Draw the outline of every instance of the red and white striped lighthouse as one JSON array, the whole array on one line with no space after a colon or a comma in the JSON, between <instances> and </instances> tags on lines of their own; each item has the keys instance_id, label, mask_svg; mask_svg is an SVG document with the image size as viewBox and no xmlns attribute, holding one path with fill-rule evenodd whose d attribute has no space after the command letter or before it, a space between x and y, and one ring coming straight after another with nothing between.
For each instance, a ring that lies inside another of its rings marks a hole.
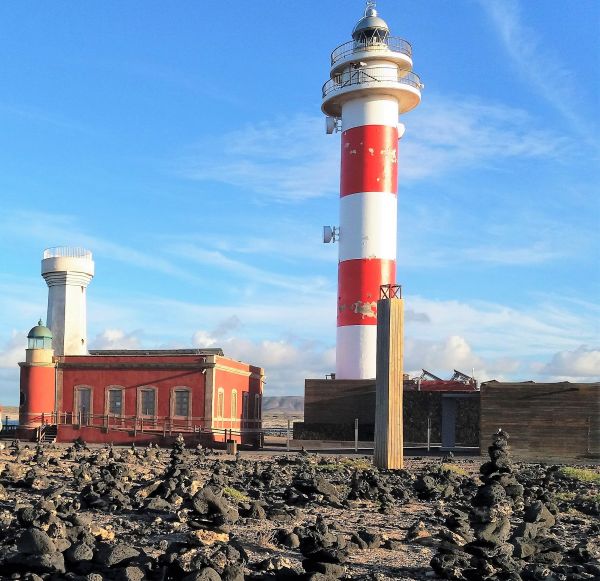
<instances>
[{"instance_id":1,"label":"red and white striped lighthouse","mask_svg":"<svg viewBox=\"0 0 600 581\"><path fill-rule=\"evenodd\" d=\"M327 116L327 131L341 130L340 220L337 235L339 247L336 362L336 379L359 379L375 377L377 305L381 285L396 283L398 141L405 130L398 116L416 107L420 102L422 85L419 78L412 71L412 48L407 41L391 36L386 22L378 16L373 2L367 2L365 13L352 31L352 40L339 46L332 52L330 78L323 86L322 110Z\"/></svg>"}]
</instances>

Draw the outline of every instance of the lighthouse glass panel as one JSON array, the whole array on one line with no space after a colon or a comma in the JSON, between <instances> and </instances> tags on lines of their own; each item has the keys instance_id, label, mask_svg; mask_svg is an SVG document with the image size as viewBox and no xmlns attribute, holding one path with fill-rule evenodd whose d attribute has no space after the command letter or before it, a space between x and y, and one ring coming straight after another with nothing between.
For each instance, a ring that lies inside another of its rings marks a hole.
<instances>
[{"instance_id":1,"label":"lighthouse glass panel","mask_svg":"<svg viewBox=\"0 0 600 581\"><path fill-rule=\"evenodd\" d=\"M188 390L175 390L175 416L189 416L189 405L190 399Z\"/></svg>"},{"instance_id":2,"label":"lighthouse glass panel","mask_svg":"<svg viewBox=\"0 0 600 581\"><path fill-rule=\"evenodd\" d=\"M153 389L141 390L141 415L155 416L155 392Z\"/></svg>"},{"instance_id":3,"label":"lighthouse glass panel","mask_svg":"<svg viewBox=\"0 0 600 581\"><path fill-rule=\"evenodd\" d=\"M28 338L28 349L52 349L52 338Z\"/></svg>"},{"instance_id":4,"label":"lighthouse glass panel","mask_svg":"<svg viewBox=\"0 0 600 581\"><path fill-rule=\"evenodd\" d=\"M123 395L122 390L118 389L109 390L109 413L115 415L122 415L122 409Z\"/></svg>"}]
</instances>

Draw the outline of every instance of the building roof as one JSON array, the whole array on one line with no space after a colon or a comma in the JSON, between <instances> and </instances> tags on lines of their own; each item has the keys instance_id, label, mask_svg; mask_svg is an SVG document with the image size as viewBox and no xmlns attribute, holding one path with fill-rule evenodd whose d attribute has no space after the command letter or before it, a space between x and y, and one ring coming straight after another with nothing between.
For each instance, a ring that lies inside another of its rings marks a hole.
<instances>
[{"instance_id":1,"label":"building roof","mask_svg":"<svg viewBox=\"0 0 600 581\"><path fill-rule=\"evenodd\" d=\"M211 355L224 356L223 350L220 348L207 348L203 349L162 349L136 350L123 349L111 350L90 350L89 355L106 356L157 356L180 355Z\"/></svg>"},{"instance_id":2,"label":"building roof","mask_svg":"<svg viewBox=\"0 0 600 581\"><path fill-rule=\"evenodd\" d=\"M600 382L571 382L567 381L551 382L538 382L531 380L527 381L505 382L494 380L490 380L481 383L481 388L490 387L499 387L503 388L520 387L551 388L557 388L561 387L570 388L596 388L600 389Z\"/></svg>"},{"instance_id":3,"label":"building roof","mask_svg":"<svg viewBox=\"0 0 600 581\"><path fill-rule=\"evenodd\" d=\"M41 319L40 319L37 326L33 327L28 333L27 338L43 338L52 339L52 333L49 328L43 325Z\"/></svg>"}]
</instances>

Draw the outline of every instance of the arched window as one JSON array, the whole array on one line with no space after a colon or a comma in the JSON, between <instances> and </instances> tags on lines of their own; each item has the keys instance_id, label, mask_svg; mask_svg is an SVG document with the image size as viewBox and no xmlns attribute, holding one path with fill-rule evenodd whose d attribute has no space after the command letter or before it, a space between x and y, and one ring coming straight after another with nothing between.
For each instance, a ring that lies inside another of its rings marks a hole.
<instances>
[{"instance_id":1,"label":"arched window","mask_svg":"<svg viewBox=\"0 0 600 581\"><path fill-rule=\"evenodd\" d=\"M230 417L235 420L238 416L238 394L237 390L233 389L231 393L231 415Z\"/></svg>"},{"instance_id":2,"label":"arched window","mask_svg":"<svg viewBox=\"0 0 600 581\"><path fill-rule=\"evenodd\" d=\"M217 408L217 417L219 418L223 418L224 416L224 411L225 407L224 400L224 391L223 387L218 389Z\"/></svg>"}]
</instances>

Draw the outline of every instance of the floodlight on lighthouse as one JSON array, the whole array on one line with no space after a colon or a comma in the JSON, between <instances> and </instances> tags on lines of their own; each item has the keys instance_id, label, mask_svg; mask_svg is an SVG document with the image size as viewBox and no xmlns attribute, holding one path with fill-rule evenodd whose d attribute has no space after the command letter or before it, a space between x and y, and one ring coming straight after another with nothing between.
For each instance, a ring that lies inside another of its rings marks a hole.
<instances>
[{"instance_id":1,"label":"floodlight on lighthouse","mask_svg":"<svg viewBox=\"0 0 600 581\"><path fill-rule=\"evenodd\" d=\"M339 228L328 226L323 226L323 243L329 243L336 242L339 238Z\"/></svg>"},{"instance_id":2,"label":"floodlight on lighthouse","mask_svg":"<svg viewBox=\"0 0 600 581\"><path fill-rule=\"evenodd\" d=\"M398 123L398 139L401 139L403 136L405 132L406 128L404 124L402 123Z\"/></svg>"},{"instance_id":3,"label":"floodlight on lighthouse","mask_svg":"<svg viewBox=\"0 0 600 581\"><path fill-rule=\"evenodd\" d=\"M332 134L337 131L339 131L339 120L334 117L328 116L325 118L326 128L326 134Z\"/></svg>"}]
</instances>

